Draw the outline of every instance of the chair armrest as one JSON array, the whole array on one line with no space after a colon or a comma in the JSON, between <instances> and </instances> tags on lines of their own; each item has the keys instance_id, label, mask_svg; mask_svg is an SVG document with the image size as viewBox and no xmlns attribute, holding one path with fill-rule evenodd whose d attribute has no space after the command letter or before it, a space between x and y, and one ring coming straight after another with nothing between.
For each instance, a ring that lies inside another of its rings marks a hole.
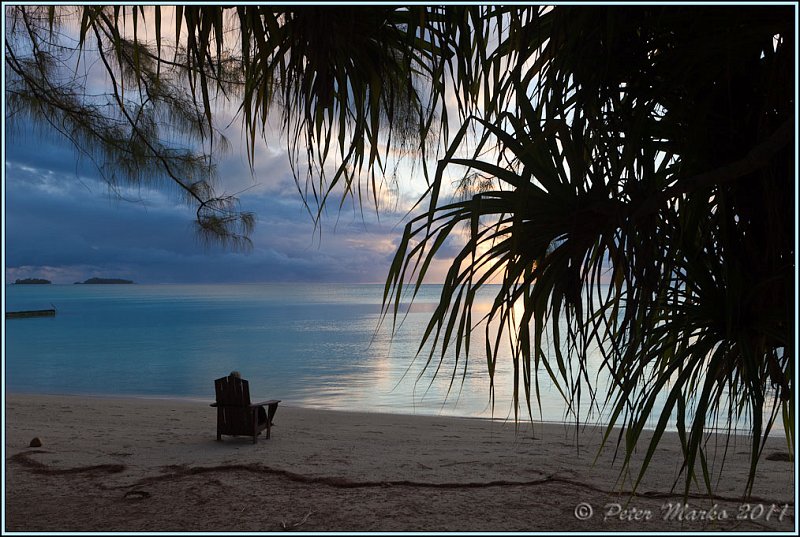
<instances>
[{"instance_id":1,"label":"chair armrest","mask_svg":"<svg viewBox=\"0 0 800 537\"><path fill-rule=\"evenodd\" d=\"M277 405L282 400L271 400L267 401L255 403L253 403L249 406L253 407L256 406L262 406Z\"/></svg>"}]
</instances>

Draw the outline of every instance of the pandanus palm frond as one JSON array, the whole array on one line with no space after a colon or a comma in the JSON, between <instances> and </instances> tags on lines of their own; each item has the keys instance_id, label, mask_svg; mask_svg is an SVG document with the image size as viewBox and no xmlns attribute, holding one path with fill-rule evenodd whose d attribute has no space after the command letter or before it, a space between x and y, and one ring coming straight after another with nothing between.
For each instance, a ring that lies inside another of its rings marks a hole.
<instances>
[{"instance_id":1,"label":"pandanus palm frond","mask_svg":"<svg viewBox=\"0 0 800 537\"><path fill-rule=\"evenodd\" d=\"M705 449L711 430L743 426L752 436L749 491L761 452L775 421L782 415L788 443L793 450L794 380L793 278L794 260L791 201L794 197L792 138L794 109L791 82L794 36L790 13L784 9L715 7L678 10L667 7L595 8L558 6L525 25L514 26L494 54L514 57L514 68L496 87L497 102L506 103L470 120L483 134L470 158L456 156L468 127L459 132L439 165L426 213L408 223L385 288L388 314L410 284L414 295L438 251L462 221L471 230L447 274L440 300L422 339L432 344L428 364L454 347L455 363L468 358L476 295L492 281L501 281L485 323L487 369L493 380L504 331L512 333L515 414L539 398L539 379L545 374L563 394L575 419L583 396L608 416L607 440L619 424L618 446L624 447L627 466L644 427L656 428L639 475L640 480L673 415L685 453L685 493L698 478L712 490ZM446 170L467 167L466 176L492 177L500 187L454 203L439 204L438 189ZM608 376L608 393L596 393L597 379L589 374L595 359Z\"/></svg>"}]
</instances>

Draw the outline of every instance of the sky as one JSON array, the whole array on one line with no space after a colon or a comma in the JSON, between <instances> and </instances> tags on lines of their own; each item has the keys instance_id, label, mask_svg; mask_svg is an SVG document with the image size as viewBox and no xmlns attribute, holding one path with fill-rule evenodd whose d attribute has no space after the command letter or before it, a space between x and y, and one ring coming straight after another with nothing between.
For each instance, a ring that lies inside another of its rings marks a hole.
<instances>
[{"instance_id":1,"label":"sky","mask_svg":"<svg viewBox=\"0 0 800 537\"><path fill-rule=\"evenodd\" d=\"M390 208L381 210L377 219L373 208L367 205L364 212L348 203L339 212L337 200L323 218L321 228L316 229L294 182L286 152L276 143L257 152L255 174L250 175L243 148L237 145L218 162L222 190L229 193L247 189L239 195L242 210L254 212L257 219L250 252L239 252L203 244L194 228L194 208L182 202L176 192L149 187L126 188L113 193L90 162L80 159L68 142L28 125L5 132L6 148L3 184L5 193L4 226L6 284L21 278L46 278L55 283L71 283L93 277L127 278L140 283L197 283L312 282L383 283L403 230L405 211L418 188L411 177L401 178L400 188L406 192Z\"/></svg>"},{"instance_id":2,"label":"sky","mask_svg":"<svg viewBox=\"0 0 800 537\"><path fill-rule=\"evenodd\" d=\"M278 133L269 133L255 154L254 173L248 168L240 121L235 121L224 131L232 149L217 161L220 183L216 193L238 194L242 210L256 213L256 224L250 252L238 252L204 244L195 230L195 208L183 202L174 187L139 186L112 192L92 163L79 155L70 142L29 119L19 119L12 128L4 121L3 217L4 267L6 284L22 278L44 278L56 283L72 283L94 277L125 278L140 283L352 282L383 284L400 240L408 210L426 188L420 173L401 168L398 193L387 192L378 219L372 206L347 203L338 211L338 197L330 206L318 229L304 206L291 172L287 150ZM447 269L447 258L454 253L452 240L443 247L441 259L431 266L428 281L441 281ZM93 84L103 84L97 70L86 71ZM65 34L77 32L76 23L65 28Z\"/></svg>"}]
</instances>

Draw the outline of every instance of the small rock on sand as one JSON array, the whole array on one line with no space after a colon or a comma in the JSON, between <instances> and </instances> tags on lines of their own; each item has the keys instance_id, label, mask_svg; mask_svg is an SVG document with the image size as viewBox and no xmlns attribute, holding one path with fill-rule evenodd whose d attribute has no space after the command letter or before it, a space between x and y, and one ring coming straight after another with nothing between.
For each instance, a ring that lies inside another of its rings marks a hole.
<instances>
[{"instance_id":1,"label":"small rock on sand","mask_svg":"<svg viewBox=\"0 0 800 537\"><path fill-rule=\"evenodd\" d=\"M42 442L40 438L38 437L34 437L30 442L29 446L32 447L40 447L42 446Z\"/></svg>"},{"instance_id":2,"label":"small rock on sand","mask_svg":"<svg viewBox=\"0 0 800 537\"><path fill-rule=\"evenodd\" d=\"M775 461L792 462L792 458L791 454L786 452L774 452L766 456L766 460Z\"/></svg>"}]
</instances>

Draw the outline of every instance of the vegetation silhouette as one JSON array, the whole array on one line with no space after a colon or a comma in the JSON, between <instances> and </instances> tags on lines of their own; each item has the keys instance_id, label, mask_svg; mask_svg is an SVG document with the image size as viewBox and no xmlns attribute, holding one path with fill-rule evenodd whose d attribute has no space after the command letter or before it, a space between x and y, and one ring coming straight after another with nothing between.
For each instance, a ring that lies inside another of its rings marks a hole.
<instances>
[{"instance_id":1,"label":"vegetation silhouette","mask_svg":"<svg viewBox=\"0 0 800 537\"><path fill-rule=\"evenodd\" d=\"M256 218L239 210L234 196L215 194L213 155L226 146L217 126L217 101L235 104L244 129L251 167L258 138L277 117L287 141L298 189L315 221L336 191L377 207L380 190L395 179L396 162L409 157L430 185L418 204L424 211L407 224L386 282L384 314L396 318L401 295L418 291L432 261L445 244L460 244L419 349L432 342L427 364L440 367L453 351L452 383L472 355L469 333L485 319L485 366L493 379L501 343L508 337L513 348L515 417L533 417L544 377L551 380L569 404L577 422L581 400L610 413L606 442L614 435L627 467L643 427L656 420L637 485L673 417L683 448L685 493L697 482L711 492L713 477L707 458L710 435L719 425L730 434L743 421L751 439L750 492L765 442L777 420L782 420L789 449L794 452L795 388L794 252L795 7L782 5L692 6L291 6L176 6L172 23L166 24L167 7L7 7L11 28L6 42L7 96L10 117L33 117L66 135L105 172L109 184L155 180L175 184L197 208L197 222L203 237L246 248ZM74 20L80 57L97 56L111 83L104 98L86 90L88 80L77 76L63 33ZM491 281L501 282L489 314L473 317L476 294ZM599 352L601 373L611 378L609 393L598 393L589 362ZM453 173L460 177L460 200L443 200L443 184ZM179 135L188 143L183 149L170 140Z\"/></svg>"},{"instance_id":2,"label":"vegetation silhouette","mask_svg":"<svg viewBox=\"0 0 800 537\"><path fill-rule=\"evenodd\" d=\"M14 283L19 285L22 284L51 284L50 280L39 278L27 278L23 279L16 279Z\"/></svg>"}]
</instances>

